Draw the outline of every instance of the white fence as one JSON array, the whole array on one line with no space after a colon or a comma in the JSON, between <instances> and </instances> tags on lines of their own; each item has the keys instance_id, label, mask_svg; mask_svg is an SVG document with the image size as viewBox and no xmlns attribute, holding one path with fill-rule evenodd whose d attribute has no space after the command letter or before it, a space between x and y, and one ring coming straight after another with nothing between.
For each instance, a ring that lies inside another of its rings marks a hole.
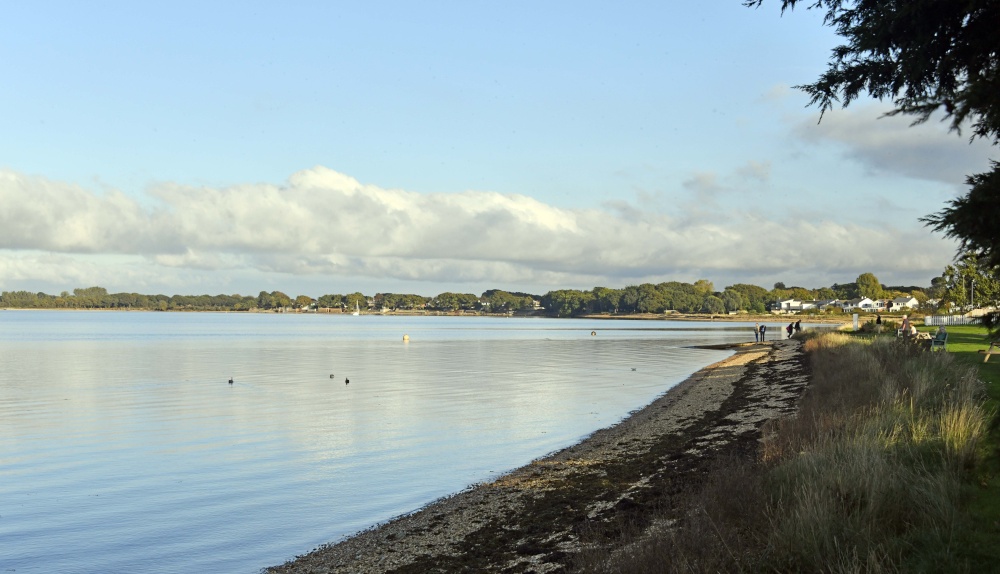
<instances>
[{"instance_id":1,"label":"white fence","mask_svg":"<svg viewBox=\"0 0 1000 574\"><path fill-rule=\"evenodd\" d=\"M928 326L951 325L959 325L980 324L980 317L969 317L962 315L939 315L935 316L924 316L924 324Z\"/></svg>"}]
</instances>

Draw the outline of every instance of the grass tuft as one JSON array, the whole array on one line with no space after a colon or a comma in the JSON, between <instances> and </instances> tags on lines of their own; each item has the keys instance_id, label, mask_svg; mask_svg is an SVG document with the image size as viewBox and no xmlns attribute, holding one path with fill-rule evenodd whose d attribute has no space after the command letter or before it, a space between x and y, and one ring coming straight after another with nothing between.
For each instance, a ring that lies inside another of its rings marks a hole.
<instances>
[{"instance_id":1,"label":"grass tuft","mask_svg":"<svg viewBox=\"0 0 1000 574\"><path fill-rule=\"evenodd\" d=\"M837 333L809 337L804 343L814 378L795 416L769 423L763 430L758 461L730 461L710 472L704 488L688 505L688 514L660 535L648 535L625 551L580 570L586 572L684 572L799 571L836 573L961 572L973 570L962 544L975 539L964 493L983 477L977 470L988 450L981 447L990 429L991 414L976 367L947 353L922 353L892 337L859 338Z\"/></svg>"}]
</instances>

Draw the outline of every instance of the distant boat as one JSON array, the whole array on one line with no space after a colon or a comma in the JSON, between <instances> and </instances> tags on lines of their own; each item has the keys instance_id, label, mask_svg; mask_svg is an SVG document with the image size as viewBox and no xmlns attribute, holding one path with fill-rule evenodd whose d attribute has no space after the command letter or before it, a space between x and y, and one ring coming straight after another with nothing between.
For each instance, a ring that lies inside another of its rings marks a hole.
<instances>
[{"instance_id":1,"label":"distant boat","mask_svg":"<svg viewBox=\"0 0 1000 574\"><path fill-rule=\"evenodd\" d=\"M356 308L354 312L353 311L352 316L358 316L360 315L359 304L356 300Z\"/></svg>"}]
</instances>

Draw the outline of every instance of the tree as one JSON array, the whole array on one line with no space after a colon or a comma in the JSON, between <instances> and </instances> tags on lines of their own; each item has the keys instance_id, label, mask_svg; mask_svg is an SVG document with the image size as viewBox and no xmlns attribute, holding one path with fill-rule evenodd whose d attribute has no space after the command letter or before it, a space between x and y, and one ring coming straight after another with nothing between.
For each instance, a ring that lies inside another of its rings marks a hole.
<instances>
[{"instance_id":1,"label":"tree","mask_svg":"<svg viewBox=\"0 0 1000 574\"><path fill-rule=\"evenodd\" d=\"M757 285L747 284L735 284L726 288L740 293L748 300L748 310L758 313L766 312L766 306L770 301L770 295L766 289Z\"/></svg>"},{"instance_id":2,"label":"tree","mask_svg":"<svg viewBox=\"0 0 1000 574\"><path fill-rule=\"evenodd\" d=\"M713 295L707 295L703 301L701 312L715 314L721 314L726 312L726 308L722 299Z\"/></svg>"},{"instance_id":3,"label":"tree","mask_svg":"<svg viewBox=\"0 0 1000 574\"><path fill-rule=\"evenodd\" d=\"M883 297L883 290L881 284L875 275L871 273L863 273L858 277L856 282L858 289L858 293L860 297L867 297L873 299L878 299Z\"/></svg>"},{"instance_id":4,"label":"tree","mask_svg":"<svg viewBox=\"0 0 1000 574\"><path fill-rule=\"evenodd\" d=\"M620 290L603 287L595 287L592 291L594 298L594 303L598 312L606 312L617 313L623 292Z\"/></svg>"},{"instance_id":5,"label":"tree","mask_svg":"<svg viewBox=\"0 0 1000 574\"><path fill-rule=\"evenodd\" d=\"M926 290L928 297L932 299L940 299L944 294L947 287L946 277L940 276L938 277L932 278L930 288Z\"/></svg>"},{"instance_id":6,"label":"tree","mask_svg":"<svg viewBox=\"0 0 1000 574\"><path fill-rule=\"evenodd\" d=\"M815 294L817 299L822 300L833 300L838 298L837 293L833 289L828 287L824 287L816 290Z\"/></svg>"},{"instance_id":7,"label":"tree","mask_svg":"<svg viewBox=\"0 0 1000 574\"><path fill-rule=\"evenodd\" d=\"M542 296L541 303L548 311L561 317L567 317L584 312L587 306L593 299L593 295L588 292L583 292L576 290L559 290L552 291Z\"/></svg>"},{"instance_id":8,"label":"tree","mask_svg":"<svg viewBox=\"0 0 1000 574\"><path fill-rule=\"evenodd\" d=\"M790 287L788 289L790 298L807 301L810 300L814 300L816 297L814 291L812 290L801 287Z\"/></svg>"},{"instance_id":9,"label":"tree","mask_svg":"<svg viewBox=\"0 0 1000 574\"><path fill-rule=\"evenodd\" d=\"M831 288L836 294L835 298L842 299L852 299L858 297L858 289L856 283L838 284L834 283Z\"/></svg>"},{"instance_id":10,"label":"tree","mask_svg":"<svg viewBox=\"0 0 1000 574\"><path fill-rule=\"evenodd\" d=\"M619 301L619 308L622 313L632 313L636 312L640 295L638 286L626 286L622 291Z\"/></svg>"},{"instance_id":11,"label":"tree","mask_svg":"<svg viewBox=\"0 0 1000 574\"><path fill-rule=\"evenodd\" d=\"M950 303L963 308L972 305L977 307L996 306L1000 301L1000 276L995 268L981 264L974 253L967 253L954 265L947 266L943 275L945 279L945 292L942 298L946 303Z\"/></svg>"},{"instance_id":12,"label":"tree","mask_svg":"<svg viewBox=\"0 0 1000 574\"><path fill-rule=\"evenodd\" d=\"M473 294L445 292L436 296L431 303L431 306L444 311L471 310L479 306L479 298Z\"/></svg>"},{"instance_id":13,"label":"tree","mask_svg":"<svg viewBox=\"0 0 1000 574\"><path fill-rule=\"evenodd\" d=\"M696 292L701 296L706 296L711 295L714 291L714 286L712 282L706 279L700 279L695 282L693 286Z\"/></svg>"},{"instance_id":14,"label":"tree","mask_svg":"<svg viewBox=\"0 0 1000 574\"><path fill-rule=\"evenodd\" d=\"M1000 3L995 0L910 0L906 2L892 2L884 0L809 0L808 8L826 9L825 25L832 26L847 43L833 49L829 66L815 83L797 87L811 96L810 105L819 105L821 116L839 102L844 108L864 92L880 100L890 99L895 107L888 115L911 115L920 124L941 110L957 133L965 122L971 122L973 136L989 140L994 146L1000 143L1000 30ZM969 193L950 202L944 210L921 219L935 230L960 241L962 252L971 252L991 267L1000 265L1000 163L994 161L990 172L968 176ZM782 11L797 6L800 0L782 0ZM764 0L744 0L746 6L760 7Z\"/></svg>"},{"instance_id":15,"label":"tree","mask_svg":"<svg viewBox=\"0 0 1000 574\"><path fill-rule=\"evenodd\" d=\"M321 308L328 308L341 307L343 303L343 296L338 294L323 294L317 301L317 305Z\"/></svg>"},{"instance_id":16,"label":"tree","mask_svg":"<svg viewBox=\"0 0 1000 574\"><path fill-rule=\"evenodd\" d=\"M727 287L722 293L721 298L725 306L725 310L730 312L744 310L749 310L750 304L746 296L731 287Z\"/></svg>"},{"instance_id":17,"label":"tree","mask_svg":"<svg viewBox=\"0 0 1000 574\"><path fill-rule=\"evenodd\" d=\"M810 105L819 105L822 113L831 109L837 101L846 106L864 92L880 100L892 99L895 108L889 115L915 115L921 124L942 107L955 132L966 120L971 120L975 136L995 140L1000 134L1000 40L996 33L1000 17L1000 4L993 0L911 0L907 2L891 2L884 0L810 0L809 8L826 9L825 25L833 27L848 43L835 48L828 69L815 83L797 87L811 96ZM782 12L799 4L799 0L782 0ZM764 0L745 0L745 6L759 7Z\"/></svg>"},{"instance_id":18,"label":"tree","mask_svg":"<svg viewBox=\"0 0 1000 574\"><path fill-rule=\"evenodd\" d=\"M776 302L784 300L791 298L791 290L782 287L780 288L776 287L768 293L770 302ZM775 285L784 285L782 282Z\"/></svg>"},{"instance_id":19,"label":"tree","mask_svg":"<svg viewBox=\"0 0 1000 574\"><path fill-rule=\"evenodd\" d=\"M1000 239L998 235L1000 227L1000 163L993 161L993 172L969 176L966 181L970 189L967 195L950 201L949 206L936 213L921 219L935 230L960 241L960 249L974 254L991 266L1000 267ZM1000 81L996 89L1000 90Z\"/></svg>"},{"instance_id":20,"label":"tree","mask_svg":"<svg viewBox=\"0 0 1000 574\"><path fill-rule=\"evenodd\" d=\"M261 291L257 298L257 307L261 309L270 309L274 306L273 299L270 294L265 291Z\"/></svg>"},{"instance_id":21,"label":"tree","mask_svg":"<svg viewBox=\"0 0 1000 574\"><path fill-rule=\"evenodd\" d=\"M368 309L368 298L362 292L356 292L345 296L344 297L344 302L347 308L351 310L358 309Z\"/></svg>"},{"instance_id":22,"label":"tree","mask_svg":"<svg viewBox=\"0 0 1000 574\"><path fill-rule=\"evenodd\" d=\"M664 292L655 285L648 283L639 285L639 298L637 304L637 311L644 313L662 313L668 306L668 301L664 296Z\"/></svg>"},{"instance_id":23,"label":"tree","mask_svg":"<svg viewBox=\"0 0 1000 574\"><path fill-rule=\"evenodd\" d=\"M78 288L74 289L74 296L79 303L79 307L92 308L103 307L105 303L105 299L108 294L105 288L95 286L87 288Z\"/></svg>"},{"instance_id":24,"label":"tree","mask_svg":"<svg viewBox=\"0 0 1000 574\"><path fill-rule=\"evenodd\" d=\"M483 293L480 299L490 312L497 313L516 311L532 304L532 298L520 296L502 290L492 289Z\"/></svg>"},{"instance_id":25,"label":"tree","mask_svg":"<svg viewBox=\"0 0 1000 574\"><path fill-rule=\"evenodd\" d=\"M276 306L281 308L290 307L292 303L292 299L286 294L282 292L278 291L273 291L271 294Z\"/></svg>"}]
</instances>

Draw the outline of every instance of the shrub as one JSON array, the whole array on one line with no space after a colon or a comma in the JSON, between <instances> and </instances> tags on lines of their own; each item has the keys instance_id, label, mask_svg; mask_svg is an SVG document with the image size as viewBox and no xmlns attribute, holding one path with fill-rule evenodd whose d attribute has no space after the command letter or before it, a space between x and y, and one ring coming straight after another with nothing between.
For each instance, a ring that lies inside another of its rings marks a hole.
<instances>
[{"instance_id":1,"label":"shrub","mask_svg":"<svg viewBox=\"0 0 1000 574\"><path fill-rule=\"evenodd\" d=\"M795 416L770 422L763 428L759 461L730 462L709 471L704 489L688 502L685 518L656 534L642 536L626 550L609 556L606 552L581 570L587 572L773 572L888 573L916 571L969 571L956 556L954 542L964 527L960 494L977 460L977 446L986 429L985 403L974 368L957 364L948 353L919 353L889 337L864 339L831 332L806 335L804 343L814 376Z\"/></svg>"},{"instance_id":2,"label":"shrub","mask_svg":"<svg viewBox=\"0 0 1000 574\"><path fill-rule=\"evenodd\" d=\"M976 459L976 446L985 429L986 415L973 368L956 365L949 354L917 353L889 338L877 338L868 343L840 335L822 335L807 342L814 367L814 381L796 417L776 423L764 451L779 461L769 476L773 499L768 511L774 528L769 538L764 570L901 572L910 563L948 563L953 534L960 526L960 487Z\"/></svg>"}]
</instances>

